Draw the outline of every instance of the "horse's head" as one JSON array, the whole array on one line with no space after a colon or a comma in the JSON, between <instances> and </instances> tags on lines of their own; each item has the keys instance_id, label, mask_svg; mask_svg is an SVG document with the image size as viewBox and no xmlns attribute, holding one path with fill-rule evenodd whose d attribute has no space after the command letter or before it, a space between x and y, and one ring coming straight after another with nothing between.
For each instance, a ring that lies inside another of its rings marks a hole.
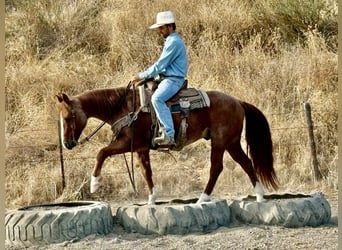
<instances>
[{"instance_id":1,"label":"horse's head","mask_svg":"<svg viewBox=\"0 0 342 250\"><path fill-rule=\"evenodd\" d=\"M66 94L62 94L56 96L58 100L57 107L60 114L61 131L60 129L62 143L67 149L71 149L77 145L77 142L82 132L86 125L87 121L87 117L83 111L81 107L80 102L76 98L70 99Z\"/></svg>"}]
</instances>

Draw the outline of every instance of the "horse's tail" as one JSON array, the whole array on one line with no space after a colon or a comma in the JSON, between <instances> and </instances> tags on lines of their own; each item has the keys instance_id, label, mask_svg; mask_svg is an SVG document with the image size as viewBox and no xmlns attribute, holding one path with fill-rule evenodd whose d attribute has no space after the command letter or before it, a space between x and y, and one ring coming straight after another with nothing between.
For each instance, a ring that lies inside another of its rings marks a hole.
<instances>
[{"instance_id":1,"label":"horse's tail","mask_svg":"<svg viewBox=\"0 0 342 250\"><path fill-rule=\"evenodd\" d=\"M275 171L273 167L273 148L270 129L266 118L262 112L254 106L245 102L241 102L242 105L245 111L245 118L246 122L245 133L246 140L249 147L249 152L251 156L254 168L257 176L263 185L267 188L271 190L276 190L278 187L278 182L277 177Z\"/></svg>"}]
</instances>

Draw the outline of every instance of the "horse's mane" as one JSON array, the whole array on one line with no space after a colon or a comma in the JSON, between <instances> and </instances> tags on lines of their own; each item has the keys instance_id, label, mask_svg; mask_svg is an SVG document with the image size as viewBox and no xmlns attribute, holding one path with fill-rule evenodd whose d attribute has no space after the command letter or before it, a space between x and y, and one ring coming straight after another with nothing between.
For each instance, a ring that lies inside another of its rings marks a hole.
<instances>
[{"instance_id":1,"label":"horse's mane","mask_svg":"<svg viewBox=\"0 0 342 250\"><path fill-rule=\"evenodd\" d=\"M119 100L125 96L125 94L126 88L122 87L118 87L120 88L109 88L89 90L82 93L76 96L75 96L80 102L83 108L96 110L99 112L110 114L114 112L116 110L113 110L121 107L118 107Z\"/></svg>"}]
</instances>

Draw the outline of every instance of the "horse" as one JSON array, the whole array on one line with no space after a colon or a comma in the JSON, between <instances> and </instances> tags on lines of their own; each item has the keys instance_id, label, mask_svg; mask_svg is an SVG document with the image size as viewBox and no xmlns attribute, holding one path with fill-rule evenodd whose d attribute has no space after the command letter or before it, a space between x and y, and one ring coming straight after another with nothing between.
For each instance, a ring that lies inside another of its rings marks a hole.
<instances>
[{"instance_id":1,"label":"horse","mask_svg":"<svg viewBox=\"0 0 342 250\"><path fill-rule=\"evenodd\" d=\"M206 185L197 202L198 203L210 201L213 190L219 176L223 169L223 157L225 150L229 153L233 160L239 164L249 177L255 192L257 202L264 202L265 187L269 190L277 190L278 182L273 163L273 149L270 128L265 115L255 106L219 91L211 90L206 92L210 100L210 106L193 110L189 113L186 134L186 146L202 138L211 141L211 162L209 178ZM96 163L92 171L90 179L90 192L94 193L100 186L102 165L107 157L128 152L134 152L137 156L142 174L147 184L149 194L147 204L155 204L157 193L152 177L152 172L150 160L151 140L151 131L152 121L151 114L147 112L138 112L140 105L139 93L135 90L134 85L125 87L92 89L71 97L64 93L57 94L57 108L60 115L62 145L70 150L79 144L78 140L89 118L96 118L111 125L126 116L135 116L129 123L123 126L117 134L115 139L98 151L96 158ZM172 113L176 135L178 131L178 126L181 121L180 113ZM247 144L247 154L242 148L240 142L244 124L245 120L245 137Z\"/></svg>"}]
</instances>

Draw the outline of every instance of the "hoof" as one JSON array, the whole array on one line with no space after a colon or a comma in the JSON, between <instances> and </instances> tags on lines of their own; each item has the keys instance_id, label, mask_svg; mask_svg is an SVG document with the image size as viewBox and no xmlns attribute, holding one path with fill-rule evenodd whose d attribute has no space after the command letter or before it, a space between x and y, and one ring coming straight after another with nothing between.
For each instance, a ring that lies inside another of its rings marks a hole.
<instances>
[{"instance_id":1,"label":"hoof","mask_svg":"<svg viewBox=\"0 0 342 250\"><path fill-rule=\"evenodd\" d=\"M267 199L264 199L263 195L260 195L256 194L256 201L260 203L263 202L267 201L265 200Z\"/></svg>"},{"instance_id":2,"label":"hoof","mask_svg":"<svg viewBox=\"0 0 342 250\"><path fill-rule=\"evenodd\" d=\"M259 202L264 202L267 201L263 198L264 194L264 189L262 185L258 182L256 182L255 189L254 187L256 194L256 201Z\"/></svg>"},{"instance_id":3,"label":"hoof","mask_svg":"<svg viewBox=\"0 0 342 250\"><path fill-rule=\"evenodd\" d=\"M153 186L152 191L152 195L151 193L148 197L148 203L146 204L151 205L155 205L156 195L157 195L156 190Z\"/></svg>"},{"instance_id":4,"label":"hoof","mask_svg":"<svg viewBox=\"0 0 342 250\"><path fill-rule=\"evenodd\" d=\"M96 177L92 176L91 177L90 192L91 193L93 193L97 191L100 185L100 182L102 178L101 177L101 176Z\"/></svg>"},{"instance_id":5,"label":"hoof","mask_svg":"<svg viewBox=\"0 0 342 250\"><path fill-rule=\"evenodd\" d=\"M197 202L195 203L199 204L203 202L210 202L211 200L210 196L206 195L208 194L202 193L199 198Z\"/></svg>"},{"instance_id":6,"label":"hoof","mask_svg":"<svg viewBox=\"0 0 342 250\"><path fill-rule=\"evenodd\" d=\"M149 195L148 201L147 205L155 205L155 197L152 196L154 195Z\"/></svg>"}]
</instances>

